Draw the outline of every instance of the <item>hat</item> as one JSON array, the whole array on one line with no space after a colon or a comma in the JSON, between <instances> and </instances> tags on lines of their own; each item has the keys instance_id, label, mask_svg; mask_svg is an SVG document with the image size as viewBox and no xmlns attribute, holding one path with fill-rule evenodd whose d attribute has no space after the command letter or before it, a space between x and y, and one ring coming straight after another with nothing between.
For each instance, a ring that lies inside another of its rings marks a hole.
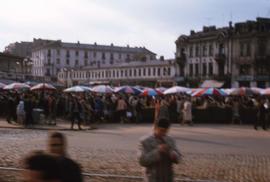
<instances>
[{"instance_id":1,"label":"hat","mask_svg":"<svg viewBox=\"0 0 270 182\"><path fill-rule=\"evenodd\" d=\"M156 126L160 128L167 128L165 129L169 128L170 124L170 123L167 119L163 118L164 119L160 119L157 123Z\"/></svg>"}]
</instances>

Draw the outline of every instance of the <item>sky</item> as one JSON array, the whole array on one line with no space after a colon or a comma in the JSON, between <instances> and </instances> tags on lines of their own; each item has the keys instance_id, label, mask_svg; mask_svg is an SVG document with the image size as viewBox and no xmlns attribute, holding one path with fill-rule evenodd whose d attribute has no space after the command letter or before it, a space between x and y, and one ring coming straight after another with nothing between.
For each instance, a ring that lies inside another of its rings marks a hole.
<instances>
[{"instance_id":1,"label":"sky","mask_svg":"<svg viewBox=\"0 0 270 182\"><path fill-rule=\"evenodd\" d=\"M75 42L79 41L82 43L109 45L112 43L119 46L145 47L155 53L159 56L163 55L167 59L174 58L175 49L175 41L180 35L184 34L188 35L191 30L200 31L203 26L215 25L218 27L228 26L228 21L237 22L243 22L249 20L255 20L257 16L270 18L270 0L0 0L0 51L3 51L5 47L10 43L24 41L31 41L35 38L58 40L60 39L64 42Z\"/></svg>"}]
</instances>

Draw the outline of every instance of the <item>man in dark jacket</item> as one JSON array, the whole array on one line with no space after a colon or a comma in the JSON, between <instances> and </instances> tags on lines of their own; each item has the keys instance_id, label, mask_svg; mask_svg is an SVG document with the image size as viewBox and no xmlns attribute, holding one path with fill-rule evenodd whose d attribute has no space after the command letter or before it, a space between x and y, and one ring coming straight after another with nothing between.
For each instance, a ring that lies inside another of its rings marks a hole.
<instances>
[{"instance_id":1,"label":"man in dark jacket","mask_svg":"<svg viewBox=\"0 0 270 182\"><path fill-rule=\"evenodd\" d=\"M173 163L178 163L181 157L181 155L175 144L173 139L167 135L169 129L170 123L167 119L160 119L156 124L154 128L154 133L149 136L144 137L140 142L139 155L139 162L141 166L145 167L145 182L173 182L173 166L172 168Z\"/></svg>"},{"instance_id":2,"label":"man in dark jacket","mask_svg":"<svg viewBox=\"0 0 270 182\"><path fill-rule=\"evenodd\" d=\"M66 148L66 140L65 136L61 133L57 132L55 132L51 134L48 141L48 147L49 153L57 158L59 163L61 180L63 182L82 182L83 180L80 167L76 162L71 159L67 157Z\"/></svg>"}]
</instances>

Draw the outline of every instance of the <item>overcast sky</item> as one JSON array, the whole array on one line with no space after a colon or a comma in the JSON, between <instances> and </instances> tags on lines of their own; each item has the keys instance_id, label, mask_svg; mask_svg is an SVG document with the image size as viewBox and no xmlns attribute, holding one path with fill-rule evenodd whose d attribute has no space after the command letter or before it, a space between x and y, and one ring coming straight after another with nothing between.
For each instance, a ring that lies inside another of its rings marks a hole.
<instances>
[{"instance_id":1,"label":"overcast sky","mask_svg":"<svg viewBox=\"0 0 270 182\"><path fill-rule=\"evenodd\" d=\"M203 25L208 25L227 26L230 19L234 22L250 20L255 20L257 16L270 18L270 0L0 0L0 51L3 51L5 46L12 42L21 41L31 41L35 38L51 39L55 40L60 39L65 42L75 42L79 41L82 43L112 44L122 46L144 46L158 55L163 55L167 58L174 58L175 46L174 42L180 34L188 34L192 28L196 31L201 30Z\"/></svg>"}]
</instances>

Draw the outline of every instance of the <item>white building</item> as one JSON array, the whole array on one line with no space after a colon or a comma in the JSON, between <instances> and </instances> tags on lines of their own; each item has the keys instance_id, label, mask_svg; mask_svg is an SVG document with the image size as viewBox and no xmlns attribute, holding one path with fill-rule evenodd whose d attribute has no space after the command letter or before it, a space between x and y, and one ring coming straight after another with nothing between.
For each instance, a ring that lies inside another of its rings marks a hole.
<instances>
[{"instance_id":1,"label":"white building","mask_svg":"<svg viewBox=\"0 0 270 182\"><path fill-rule=\"evenodd\" d=\"M61 71L58 75L58 80L68 86L87 83L94 82L107 83L115 85L143 85L154 86L169 85L173 85L176 72L175 68L175 64L174 60L150 60L148 61L132 61L128 63L121 63L115 64L110 66L108 65L98 68L94 68L90 66L86 67L82 69L65 69Z\"/></svg>"},{"instance_id":2,"label":"white building","mask_svg":"<svg viewBox=\"0 0 270 182\"><path fill-rule=\"evenodd\" d=\"M75 70L81 70L86 67L93 70L103 68L108 68L118 64L127 63L127 64L132 61L138 61L143 62L156 59L156 54L150 51L143 47L131 47L127 46L125 47L115 46L112 44L108 46L104 45L92 44L70 43L66 43L59 40L50 40L34 39L33 43L32 52L33 68L32 72L34 76L38 79L49 81L57 81L57 75L62 69Z\"/></svg>"}]
</instances>

